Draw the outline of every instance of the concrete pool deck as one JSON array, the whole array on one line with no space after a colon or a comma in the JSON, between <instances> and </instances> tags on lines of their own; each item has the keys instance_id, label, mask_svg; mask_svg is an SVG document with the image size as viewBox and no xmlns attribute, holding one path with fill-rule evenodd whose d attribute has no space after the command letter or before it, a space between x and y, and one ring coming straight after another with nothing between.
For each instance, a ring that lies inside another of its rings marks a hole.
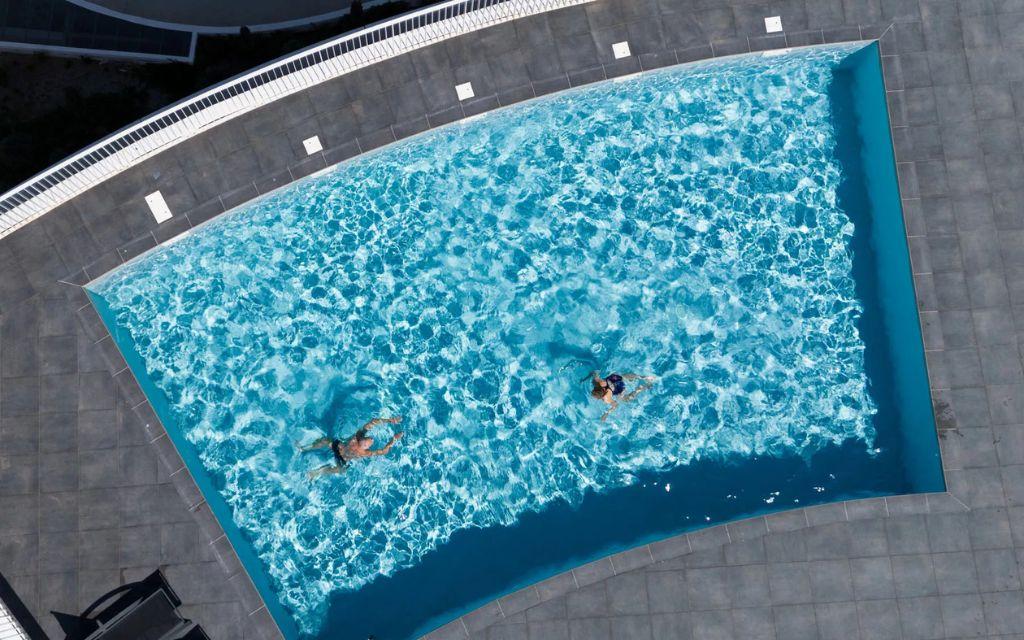
<instances>
[{"instance_id":1,"label":"concrete pool deck","mask_svg":"<svg viewBox=\"0 0 1024 640\"><path fill-rule=\"evenodd\" d=\"M600 1L476 32L375 65L269 105L161 153L0 240L0 569L53 638L59 637L50 610L78 612L96 596L159 566L211 638L275 638L278 630L79 285L215 215L317 170L408 135L540 94L677 62L772 48L880 37L908 234L949 494L863 501L782 513L734 526L714 528L591 563L559 579L538 584L449 624L431 637L518 638L871 638L1012 637L1024 631L1020 562L1024 562L1024 374L1019 343L1024 331L1024 5L1020 0L817 0L758 3L699 0ZM160 188L175 217L158 226L142 198ZM784 34L766 35L763 19L781 15ZM471 81L477 97L460 103L453 87ZM318 134L325 150L307 156L301 141ZM635 55L616 60L610 46L625 39Z\"/></svg>"}]
</instances>

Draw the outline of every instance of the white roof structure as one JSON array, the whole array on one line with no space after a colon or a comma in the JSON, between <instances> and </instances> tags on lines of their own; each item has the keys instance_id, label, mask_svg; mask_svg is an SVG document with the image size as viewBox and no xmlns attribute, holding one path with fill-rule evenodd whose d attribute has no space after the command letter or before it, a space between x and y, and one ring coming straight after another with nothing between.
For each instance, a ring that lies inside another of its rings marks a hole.
<instances>
[{"instance_id":1,"label":"white roof structure","mask_svg":"<svg viewBox=\"0 0 1024 640\"><path fill-rule=\"evenodd\" d=\"M30 640L29 637L2 600L0 600L0 640Z\"/></svg>"}]
</instances>

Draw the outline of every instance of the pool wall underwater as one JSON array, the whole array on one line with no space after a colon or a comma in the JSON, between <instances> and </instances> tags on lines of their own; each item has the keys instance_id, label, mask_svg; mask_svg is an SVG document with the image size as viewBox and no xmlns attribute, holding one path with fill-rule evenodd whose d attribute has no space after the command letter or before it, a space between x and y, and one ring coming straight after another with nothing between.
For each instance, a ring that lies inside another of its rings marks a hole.
<instances>
[{"instance_id":1,"label":"pool wall underwater","mask_svg":"<svg viewBox=\"0 0 1024 640\"><path fill-rule=\"evenodd\" d=\"M900 413L898 432L879 430L879 445L899 453L899 468L889 468L892 478L850 478L852 490L824 495L805 490L828 483L830 470L862 453L846 445L816 454L813 460L765 458L726 465L699 461L662 473L640 474L634 484L603 494L591 494L577 507L553 503L542 511L524 513L514 526L460 531L414 566L333 599L319 637L396 638L417 636L493 598L576 565L673 534L795 506L892 493L936 492L944 489L901 208L899 198L877 44L869 44L847 58L835 74L848 75L846 92L836 94L855 115L857 144L853 156L844 157L845 172L861 173L862 190L850 189L850 199L867 204L866 218L857 222L860 241L872 249L855 257L854 269L877 274L877 281L863 294L877 298L871 317L876 326L860 328L874 335L867 356L881 378L891 385L892 409ZM118 326L105 299L90 291L90 297L158 415L286 637L301 637L289 613L282 607L248 538L234 523L229 507L204 469L193 447L174 426L166 397L150 379L129 332ZM760 496L744 495L744 488L763 478L783 478L806 489L788 494L794 502L765 504ZM401 599L402 619L391 619L387 603ZM725 510L720 505L723 496L736 496ZM865 471L874 459L865 459ZM496 562L494 549L502 549ZM890 487L902 483L899 492Z\"/></svg>"}]
</instances>

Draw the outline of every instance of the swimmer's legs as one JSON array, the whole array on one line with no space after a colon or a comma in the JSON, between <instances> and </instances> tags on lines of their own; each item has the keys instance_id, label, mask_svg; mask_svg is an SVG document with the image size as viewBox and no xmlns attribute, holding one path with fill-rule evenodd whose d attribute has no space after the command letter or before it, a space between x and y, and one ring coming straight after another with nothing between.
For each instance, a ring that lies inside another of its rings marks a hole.
<instances>
[{"instance_id":1,"label":"swimmer's legs","mask_svg":"<svg viewBox=\"0 0 1024 640\"><path fill-rule=\"evenodd\" d=\"M320 467L319 468L308 473L309 480L312 481L319 477L327 475L331 475L340 473L344 470L343 467L332 464L328 464Z\"/></svg>"},{"instance_id":2,"label":"swimmer's legs","mask_svg":"<svg viewBox=\"0 0 1024 640\"><path fill-rule=\"evenodd\" d=\"M622 397L622 402L627 402L631 401L641 393L646 390L652 388L653 385L647 384L646 385L642 385L630 393Z\"/></svg>"},{"instance_id":3,"label":"swimmer's legs","mask_svg":"<svg viewBox=\"0 0 1024 640\"><path fill-rule=\"evenodd\" d=\"M305 452L321 448L327 448L332 444L333 438L325 436L302 448L301 451Z\"/></svg>"}]
</instances>

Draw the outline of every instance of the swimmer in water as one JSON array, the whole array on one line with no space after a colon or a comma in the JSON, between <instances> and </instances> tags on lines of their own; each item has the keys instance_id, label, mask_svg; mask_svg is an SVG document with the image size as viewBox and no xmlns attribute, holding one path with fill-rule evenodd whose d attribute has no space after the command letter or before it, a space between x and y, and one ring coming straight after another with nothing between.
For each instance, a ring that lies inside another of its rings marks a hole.
<instances>
[{"instance_id":1,"label":"swimmer in water","mask_svg":"<svg viewBox=\"0 0 1024 640\"><path fill-rule=\"evenodd\" d=\"M374 440L367 434L373 427L383 423L399 424L402 420L402 416L389 418L375 418L364 425L353 435L345 441L325 436L302 448L302 452L329 447L334 455L335 463L324 465L308 473L309 479L313 480L321 476L340 473L345 470L349 463L355 459L386 455L398 440L403 436L404 432L397 432L384 447L376 450L371 450Z\"/></svg>"},{"instance_id":2,"label":"swimmer in water","mask_svg":"<svg viewBox=\"0 0 1024 640\"><path fill-rule=\"evenodd\" d=\"M652 376L642 376L634 374L621 374L613 373L603 379L596 370L590 372L583 380L590 378L592 382L591 396L611 406L602 416L600 420L605 421L609 414L618 407L619 402L629 402L646 389L652 388L650 383L657 379ZM648 383L641 385L629 393L624 395L627 380L642 380Z\"/></svg>"}]
</instances>

